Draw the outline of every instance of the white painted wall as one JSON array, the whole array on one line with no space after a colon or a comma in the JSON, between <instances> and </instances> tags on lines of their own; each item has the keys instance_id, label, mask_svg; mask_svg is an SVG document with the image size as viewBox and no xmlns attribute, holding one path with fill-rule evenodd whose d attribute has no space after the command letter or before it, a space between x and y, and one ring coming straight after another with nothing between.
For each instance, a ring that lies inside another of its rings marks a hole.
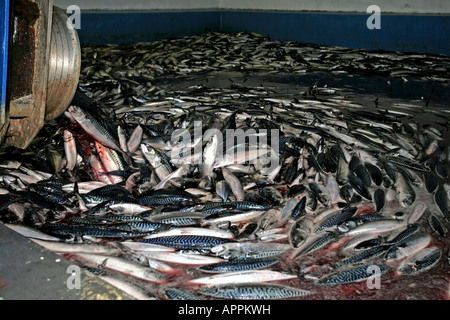
<instances>
[{"instance_id":1,"label":"white painted wall","mask_svg":"<svg viewBox=\"0 0 450 320\"><path fill-rule=\"evenodd\" d=\"M75 5L79 6L81 10L185 10L208 9L218 9L219 1L217 0L54 0L54 5L62 8L66 8L71 5Z\"/></svg>"},{"instance_id":2,"label":"white painted wall","mask_svg":"<svg viewBox=\"0 0 450 320\"><path fill-rule=\"evenodd\" d=\"M374 4L378 5L381 9L381 13L421 13L450 14L450 0L368 0L364 1L358 0L317 0L313 1L309 0L54 0L54 4L62 8L66 8L70 5L77 5L83 10L89 10L93 9L104 10L186 10L209 9L239 9L262 10L314 11L343 12L361 12L365 13L368 6Z\"/></svg>"}]
</instances>

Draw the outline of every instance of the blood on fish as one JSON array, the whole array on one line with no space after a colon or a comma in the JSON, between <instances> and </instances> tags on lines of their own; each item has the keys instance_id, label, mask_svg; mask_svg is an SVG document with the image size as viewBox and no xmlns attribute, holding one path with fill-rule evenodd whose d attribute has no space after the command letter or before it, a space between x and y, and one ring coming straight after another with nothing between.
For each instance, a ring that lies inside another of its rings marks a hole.
<instances>
[{"instance_id":1,"label":"blood on fish","mask_svg":"<svg viewBox=\"0 0 450 320\"><path fill-rule=\"evenodd\" d=\"M338 298L342 293L342 295L355 297L356 296L361 293L367 290L367 285L366 281L356 283L340 285L337 290L338 294Z\"/></svg>"},{"instance_id":2,"label":"blood on fish","mask_svg":"<svg viewBox=\"0 0 450 320\"><path fill-rule=\"evenodd\" d=\"M364 205L360 206L355 214L355 216L362 215L377 214L377 213L373 205L374 204L367 204L369 205Z\"/></svg>"}]
</instances>

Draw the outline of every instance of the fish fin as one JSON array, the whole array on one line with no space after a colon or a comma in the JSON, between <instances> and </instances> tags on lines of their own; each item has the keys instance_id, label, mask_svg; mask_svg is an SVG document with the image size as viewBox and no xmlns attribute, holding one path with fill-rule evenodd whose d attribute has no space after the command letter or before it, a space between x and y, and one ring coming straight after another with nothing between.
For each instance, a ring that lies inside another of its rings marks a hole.
<instances>
[{"instance_id":1,"label":"fish fin","mask_svg":"<svg viewBox=\"0 0 450 320\"><path fill-rule=\"evenodd\" d=\"M79 204L79 209L83 211L87 210L87 208L85 202L83 198L79 192L78 182L75 182L74 184L74 188L72 193L71 194L76 196L77 199Z\"/></svg>"}]
</instances>

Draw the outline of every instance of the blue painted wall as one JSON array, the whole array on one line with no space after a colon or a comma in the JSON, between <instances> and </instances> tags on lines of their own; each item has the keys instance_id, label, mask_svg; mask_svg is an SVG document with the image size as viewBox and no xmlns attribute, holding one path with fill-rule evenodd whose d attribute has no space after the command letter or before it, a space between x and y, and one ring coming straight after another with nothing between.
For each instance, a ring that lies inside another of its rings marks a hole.
<instances>
[{"instance_id":1,"label":"blue painted wall","mask_svg":"<svg viewBox=\"0 0 450 320\"><path fill-rule=\"evenodd\" d=\"M83 11L81 17L81 28L78 32L82 45L114 43L129 43L139 41L151 41L160 39L201 33L207 30L230 32L238 32L245 31L261 33L277 40L319 44L324 45L336 45L353 48L363 48L371 50L379 49L406 52L430 53L450 55L450 15L417 15L381 14L381 29L368 29L366 25L369 14L355 13L327 13L305 12L226 10L209 10L187 11Z\"/></svg>"},{"instance_id":2,"label":"blue painted wall","mask_svg":"<svg viewBox=\"0 0 450 320\"><path fill-rule=\"evenodd\" d=\"M81 28L77 31L82 45L92 45L114 43L129 43L141 41L152 41L162 39L203 33L207 30L219 30L220 24L220 11L204 11L81 11Z\"/></svg>"},{"instance_id":3,"label":"blue painted wall","mask_svg":"<svg viewBox=\"0 0 450 320\"><path fill-rule=\"evenodd\" d=\"M394 51L450 54L450 16L426 15L381 14L381 29L368 29L366 24L369 14L351 13L324 13L236 11L223 11L222 16L222 22L221 29L229 32L252 31L267 35L274 39L326 45L334 45L355 48L363 48L371 50L381 49Z\"/></svg>"}]
</instances>

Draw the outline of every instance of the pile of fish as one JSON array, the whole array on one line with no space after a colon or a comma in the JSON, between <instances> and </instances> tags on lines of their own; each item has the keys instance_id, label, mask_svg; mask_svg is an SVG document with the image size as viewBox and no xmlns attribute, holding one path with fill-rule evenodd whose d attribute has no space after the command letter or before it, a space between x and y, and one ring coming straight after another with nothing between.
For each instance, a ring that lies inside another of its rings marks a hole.
<instances>
[{"instance_id":1,"label":"pile of fish","mask_svg":"<svg viewBox=\"0 0 450 320\"><path fill-rule=\"evenodd\" d=\"M185 78L189 75L220 71L240 71L243 77L253 73L302 75L314 72L324 72L336 74L383 76L406 81L411 78L445 84L449 84L450 57L445 55L417 54L407 54L398 52L372 51L340 47L277 41L254 33L245 33L233 34L213 32L165 40L124 45L113 44L105 46L84 47L82 53L83 61L80 86L88 92L85 93L107 105L115 106L124 105L140 105L143 101L165 96L168 89L159 85L161 78L167 77L172 81ZM322 88L321 92L330 92L330 88Z\"/></svg>"},{"instance_id":2,"label":"pile of fish","mask_svg":"<svg viewBox=\"0 0 450 320\"><path fill-rule=\"evenodd\" d=\"M168 74L176 81L197 72L209 72L232 68L241 71L308 72L331 69L338 59L349 73L357 66L385 72L432 77L444 81L448 64L444 57L358 51L362 58L343 63L350 50L278 42L253 34L209 34L126 46L87 47L83 49L84 65L79 89L66 113L45 126L26 151L3 147L0 159L1 177L0 220L44 247L61 255L139 299L383 299L390 295L402 299L446 299L450 298L449 229L449 201L450 197L448 129L450 114L444 110L425 109L409 104L398 104L388 109L366 107L339 94L341 89L315 86L301 96L287 96L263 86L246 86L232 83L227 87L190 86L181 91L152 85L151 81ZM423 115L439 116L439 121L430 123ZM400 68L399 61L414 68ZM398 65L396 72L386 66Z\"/></svg>"}]
</instances>

